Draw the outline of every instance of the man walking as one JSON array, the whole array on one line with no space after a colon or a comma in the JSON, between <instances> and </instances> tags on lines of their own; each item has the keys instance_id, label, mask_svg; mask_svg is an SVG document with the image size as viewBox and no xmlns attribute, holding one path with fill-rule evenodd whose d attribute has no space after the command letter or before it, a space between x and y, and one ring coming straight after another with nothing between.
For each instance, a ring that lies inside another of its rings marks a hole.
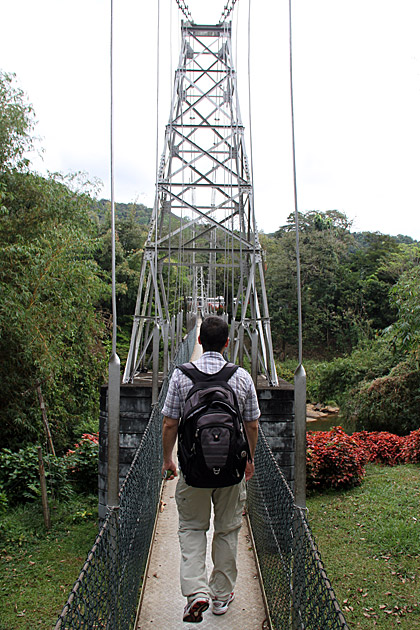
<instances>
[{"instance_id":1,"label":"man walking","mask_svg":"<svg viewBox=\"0 0 420 630\"><path fill-rule=\"evenodd\" d=\"M246 483L254 474L254 455L258 437L258 420L260 413L255 387L249 374L239 367L227 382L236 395L244 423L250 449L251 459L246 465L245 476L240 483L228 487L200 488L187 485L181 471L176 490L176 500L179 516L179 536L181 552L181 590L187 601L182 619L187 622L201 622L203 612L212 604L212 612L217 615L224 614L233 600L237 571L236 565L238 536L242 522L242 514L246 496ZM179 421L183 413L186 397L192 386L190 378L177 368L172 376L163 410L163 460L162 475L171 470L167 478L174 479L177 475L173 452L177 437ZM228 344L228 327L221 317L211 316L203 320L198 341L203 347L203 355L193 364L204 374L214 374L220 371L226 363L222 354ZM212 503L214 512L214 532L212 546L213 571L208 581L206 567L206 535L209 528Z\"/></svg>"}]
</instances>

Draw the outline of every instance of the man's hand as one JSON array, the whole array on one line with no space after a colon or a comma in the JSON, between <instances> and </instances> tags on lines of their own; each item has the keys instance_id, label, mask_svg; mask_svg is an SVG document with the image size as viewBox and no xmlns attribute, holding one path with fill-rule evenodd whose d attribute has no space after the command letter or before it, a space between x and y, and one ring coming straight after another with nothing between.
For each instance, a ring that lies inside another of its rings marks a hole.
<instances>
[{"instance_id":1,"label":"man's hand","mask_svg":"<svg viewBox=\"0 0 420 630\"><path fill-rule=\"evenodd\" d=\"M255 470L255 466L254 461L250 462L248 460L246 465L245 472L245 480L248 481L253 477Z\"/></svg>"},{"instance_id":2,"label":"man's hand","mask_svg":"<svg viewBox=\"0 0 420 630\"><path fill-rule=\"evenodd\" d=\"M163 478L167 480L171 480L175 479L176 476L177 478L177 467L176 463L172 460L168 460L170 461L163 462L162 471L162 478Z\"/></svg>"}]
</instances>

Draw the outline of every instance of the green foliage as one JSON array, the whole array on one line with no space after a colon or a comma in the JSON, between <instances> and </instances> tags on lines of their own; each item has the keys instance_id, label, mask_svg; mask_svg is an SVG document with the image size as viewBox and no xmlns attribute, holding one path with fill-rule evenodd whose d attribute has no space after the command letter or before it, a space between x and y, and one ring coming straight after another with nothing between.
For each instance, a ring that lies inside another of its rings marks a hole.
<instances>
[{"instance_id":1,"label":"green foliage","mask_svg":"<svg viewBox=\"0 0 420 630\"><path fill-rule=\"evenodd\" d=\"M346 298L354 292L346 271L346 258L354 242L350 229L350 223L344 214L337 211L318 212L312 211L299 215L299 234L301 269L302 307L304 346L308 355L313 356L317 353L326 356L352 347L359 337L359 310ZM274 334L275 345L282 360L297 341L297 284L295 228L294 216L290 215L287 225L283 227L275 234L275 238L263 239L263 244L267 251L267 260L266 283Z\"/></svg>"},{"instance_id":2,"label":"green foliage","mask_svg":"<svg viewBox=\"0 0 420 630\"><path fill-rule=\"evenodd\" d=\"M98 399L97 392L105 367L102 340L106 332L102 315L96 308L105 291L100 269L93 260L96 243L90 216L92 201L86 194L76 193L57 178L46 179L33 174L14 172L3 173L0 181L3 185L3 204L5 211L0 218L0 281L3 298L0 304L0 377L2 384L0 399L3 420L2 429L3 444L15 447L22 443L36 440L40 433L40 411L37 404L36 387L41 382L56 448L62 451L72 437L72 427L84 417L97 415Z\"/></svg>"},{"instance_id":3,"label":"green foliage","mask_svg":"<svg viewBox=\"0 0 420 630\"><path fill-rule=\"evenodd\" d=\"M338 352L349 351L374 328L380 328L391 323L395 309L388 305L388 291L393 281L384 273L380 277L377 271L386 252L394 251L399 245L390 237L364 234L362 239L350 233L351 223L344 214L337 211L317 212L312 211L299 215L299 234L301 269L302 307L304 346L306 356L320 356L329 357ZM267 266L266 283L276 346L281 357L285 356L289 348L296 346L297 334L297 298L295 224L293 214L285 225L271 238L262 239L267 251Z\"/></svg>"},{"instance_id":4,"label":"green foliage","mask_svg":"<svg viewBox=\"0 0 420 630\"><path fill-rule=\"evenodd\" d=\"M2 416L1 445L15 449L27 443L39 441L41 430L41 416L36 391L38 384L42 387L56 450L63 451L73 437L73 427L98 414L98 387L104 373L104 353L102 344L106 334L104 317L98 307L109 290L103 278L103 273L94 260L97 244L96 228L92 218L96 207L90 196L93 190L81 175L42 177L29 171L25 152L32 147L31 135L34 124L33 112L22 91L16 87L13 76L0 72L0 289L2 297L0 304L0 408Z\"/></svg>"},{"instance_id":5,"label":"green foliage","mask_svg":"<svg viewBox=\"0 0 420 630\"><path fill-rule=\"evenodd\" d=\"M418 428L418 411L420 407L420 372L415 362L407 359L391 369L389 373L368 382L364 382L349 392L342 411L346 416L352 418L356 430L387 431L400 435L406 435L411 431Z\"/></svg>"},{"instance_id":6,"label":"green foliage","mask_svg":"<svg viewBox=\"0 0 420 630\"><path fill-rule=\"evenodd\" d=\"M374 339L361 341L352 353L319 366L314 399L323 401L333 398L341 405L345 424L357 430L384 431L404 435L418 426L418 412L420 400L420 381L418 367L418 349L420 345L420 296L419 292L420 280L419 270L420 250L418 244L391 245L389 240L377 237L373 241L380 255L369 258L373 270L376 264L376 279L387 276L394 286L390 289L391 305L395 310L395 321ZM390 255L386 258L378 243L385 246Z\"/></svg>"},{"instance_id":7,"label":"green foliage","mask_svg":"<svg viewBox=\"0 0 420 630\"><path fill-rule=\"evenodd\" d=\"M85 493L93 493L96 491L98 482L98 457L99 445L98 434L84 434L79 441L75 444L74 449L69 450L65 456L66 464L72 483L76 488L78 492Z\"/></svg>"},{"instance_id":8,"label":"green foliage","mask_svg":"<svg viewBox=\"0 0 420 630\"><path fill-rule=\"evenodd\" d=\"M301 270L303 337L305 356L330 358L335 355L349 352L362 340L394 323L398 313L396 300L389 298L389 292L407 267L408 251L418 250L418 245L408 238L387 236L377 232L350 233L351 223L344 214L337 211L317 212L299 213L299 235ZM290 215L287 224L270 237L262 236L262 243L267 252L266 282L275 348L281 360L296 349L297 339L297 289L295 227L294 215Z\"/></svg>"},{"instance_id":9,"label":"green foliage","mask_svg":"<svg viewBox=\"0 0 420 630\"><path fill-rule=\"evenodd\" d=\"M420 266L419 268L420 249L416 246L417 264L401 274L398 281L391 291L391 296L398 310L398 318L388 331L389 336L396 347L406 352L413 353L419 360L420 336Z\"/></svg>"},{"instance_id":10,"label":"green foliage","mask_svg":"<svg viewBox=\"0 0 420 630\"><path fill-rule=\"evenodd\" d=\"M278 377L290 383L294 383L294 372L297 366L295 361L290 360L288 361L276 362L276 369Z\"/></svg>"},{"instance_id":11,"label":"green foliage","mask_svg":"<svg viewBox=\"0 0 420 630\"><path fill-rule=\"evenodd\" d=\"M115 210L117 221L124 221L129 220L130 222L133 216L136 226L143 226L143 229L147 228L153 211L142 204L134 203L129 203L129 204L117 202L115 205ZM95 204L97 209L96 212L99 223L108 223L110 214L110 201L105 199L100 199ZM133 247L139 247L138 243Z\"/></svg>"},{"instance_id":12,"label":"green foliage","mask_svg":"<svg viewBox=\"0 0 420 630\"><path fill-rule=\"evenodd\" d=\"M32 501L40 497L39 463L36 446L28 446L14 453L8 448L0 450L0 484L8 502L12 505L27 501ZM72 489L67 478L67 470L65 461L61 458L56 458L48 455L44 456L45 474L47 482L47 489L49 493L57 498L66 499L72 495Z\"/></svg>"},{"instance_id":13,"label":"green foliage","mask_svg":"<svg viewBox=\"0 0 420 630\"><path fill-rule=\"evenodd\" d=\"M339 405L344 404L350 391L360 383L387 374L393 366L398 361L389 345L381 337L373 340L361 342L351 354L339 357L329 362L320 363L317 367L317 375L311 391L312 395L311 399L324 403L329 400L336 400Z\"/></svg>"},{"instance_id":14,"label":"green foliage","mask_svg":"<svg viewBox=\"0 0 420 630\"><path fill-rule=\"evenodd\" d=\"M89 434L84 434L71 450L63 457L44 456L44 463L48 494L57 499L66 500L72 497L74 491L84 494L95 492L97 488L98 464L98 434ZM33 501L40 497L39 467L37 450L36 446L30 445L15 452L5 448L0 451L0 509L8 504L13 505L28 501Z\"/></svg>"},{"instance_id":15,"label":"green foliage","mask_svg":"<svg viewBox=\"0 0 420 630\"><path fill-rule=\"evenodd\" d=\"M9 504L7 496L3 486L3 482L1 480L0 483L0 514L1 514L7 510Z\"/></svg>"},{"instance_id":16,"label":"green foliage","mask_svg":"<svg viewBox=\"0 0 420 630\"><path fill-rule=\"evenodd\" d=\"M149 220L151 211L141 205L135 204L116 204L116 286L118 322L123 328L128 327L131 331L132 317L135 309L142 258L143 247L147 234L145 223ZM111 280L112 239L111 226L110 203L102 199L99 203L99 220L97 229L98 239L98 245L94 258L102 270L110 286ZM105 311L109 311L110 305L109 296L104 296L102 307Z\"/></svg>"},{"instance_id":17,"label":"green foliage","mask_svg":"<svg viewBox=\"0 0 420 630\"><path fill-rule=\"evenodd\" d=\"M320 372L323 366L329 364L315 359L305 359L304 363L304 367L306 374L306 382L307 400L310 402L321 402L324 404L331 404L334 398L320 399L319 396L319 384ZM290 359L290 358L280 362L276 360L276 368L278 377L290 383L294 383L294 375L295 371L298 366L296 359Z\"/></svg>"},{"instance_id":18,"label":"green foliage","mask_svg":"<svg viewBox=\"0 0 420 630\"><path fill-rule=\"evenodd\" d=\"M0 71L0 171L4 171L6 168L15 167L21 168L27 166L28 162L23 157L26 151L32 148L31 132L34 126L33 107L28 103L24 93L20 88L15 85L15 75Z\"/></svg>"}]
</instances>

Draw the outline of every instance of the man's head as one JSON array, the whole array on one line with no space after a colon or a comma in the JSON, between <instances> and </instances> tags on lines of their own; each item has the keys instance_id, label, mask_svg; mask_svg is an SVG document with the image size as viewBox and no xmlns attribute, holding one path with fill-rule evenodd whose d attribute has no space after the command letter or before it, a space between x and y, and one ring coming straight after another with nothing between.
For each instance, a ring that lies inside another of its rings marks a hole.
<instances>
[{"instance_id":1,"label":"man's head","mask_svg":"<svg viewBox=\"0 0 420 630\"><path fill-rule=\"evenodd\" d=\"M221 317L215 316L209 316L203 320L200 330L199 340L203 347L203 352L212 351L222 352L226 346L228 341L228 325Z\"/></svg>"}]
</instances>

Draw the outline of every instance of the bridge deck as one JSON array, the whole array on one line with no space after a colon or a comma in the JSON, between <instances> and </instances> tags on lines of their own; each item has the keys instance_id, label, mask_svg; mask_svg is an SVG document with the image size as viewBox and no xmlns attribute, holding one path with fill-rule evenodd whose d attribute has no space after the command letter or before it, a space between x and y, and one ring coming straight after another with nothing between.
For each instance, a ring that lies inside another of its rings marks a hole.
<instances>
[{"instance_id":1,"label":"bridge deck","mask_svg":"<svg viewBox=\"0 0 420 630\"><path fill-rule=\"evenodd\" d=\"M159 516L152 549L136 630L181 630L192 626L182 621L182 614L185 602L180 590L179 575L180 554L177 531L178 527L178 518L174 495L177 481L166 482L163 491L161 512ZM268 627L264 623L266 615L253 552L245 518L240 535L238 549L238 577L235 593L235 600L230 606L226 614L218 617L212 614L210 609L203 615L203 621L198 627L203 630L222 628L226 630L256 630ZM210 531L208 546L207 559L208 572L211 572L210 544L212 535Z\"/></svg>"}]
</instances>

